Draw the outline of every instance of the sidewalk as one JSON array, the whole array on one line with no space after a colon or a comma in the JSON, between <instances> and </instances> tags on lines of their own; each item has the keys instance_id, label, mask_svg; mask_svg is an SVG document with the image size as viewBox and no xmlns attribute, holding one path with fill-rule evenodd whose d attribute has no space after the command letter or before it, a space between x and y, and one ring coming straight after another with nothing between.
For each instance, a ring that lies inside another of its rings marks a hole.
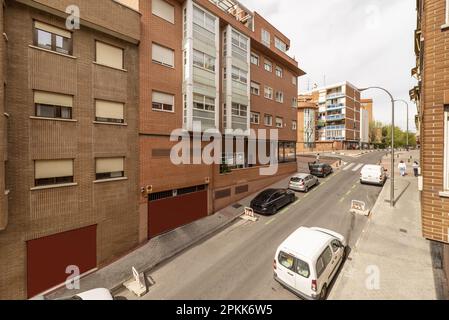
<instances>
[{"instance_id":1,"label":"sidewalk","mask_svg":"<svg viewBox=\"0 0 449 320\"><path fill-rule=\"evenodd\" d=\"M251 195L237 203L242 206L238 208L230 206L212 215L153 239L143 246L117 261L81 279L80 284L80 290L69 290L63 287L45 296L48 298L54 299L70 297L78 293L97 288L107 288L114 292L121 287L124 282L132 278L132 266L142 273L146 273L158 265L172 258L183 251L205 240L235 222L243 213L246 206L247 208L255 195ZM286 178L272 186L274 188L285 188L290 178Z\"/></svg>"},{"instance_id":2,"label":"sidewalk","mask_svg":"<svg viewBox=\"0 0 449 320\"><path fill-rule=\"evenodd\" d=\"M391 208L388 202L390 195L390 183L387 183L372 211L371 217L358 243L352 250L331 292L329 299L334 300L427 300L444 299L448 289L444 287L444 274L442 268L441 253L439 245L426 240L422 237L420 203L417 179L410 175L404 178L396 176L395 196L397 202L395 210ZM403 153L399 158L409 158L413 153Z\"/></svg>"}]
</instances>

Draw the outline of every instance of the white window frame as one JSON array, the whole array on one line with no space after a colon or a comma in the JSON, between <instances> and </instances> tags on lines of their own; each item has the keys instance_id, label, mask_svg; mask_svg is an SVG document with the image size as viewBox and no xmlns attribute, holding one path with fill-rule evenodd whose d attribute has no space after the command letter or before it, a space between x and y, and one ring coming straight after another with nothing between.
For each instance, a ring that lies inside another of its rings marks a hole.
<instances>
[{"instance_id":1,"label":"white window frame","mask_svg":"<svg viewBox=\"0 0 449 320\"><path fill-rule=\"evenodd\" d=\"M270 61L265 59L264 64L264 70L268 72L273 72L273 63ZM266 67L269 66L269 68Z\"/></svg>"},{"instance_id":2,"label":"white window frame","mask_svg":"<svg viewBox=\"0 0 449 320\"><path fill-rule=\"evenodd\" d=\"M270 47L271 45L271 35L267 30L263 29L261 29L261 38L262 42L265 46Z\"/></svg>"},{"instance_id":3,"label":"white window frame","mask_svg":"<svg viewBox=\"0 0 449 320\"><path fill-rule=\"evenodd\" d=\"M444 180L444 191L447 192L449 191L449 105L444 106Z\"/></svg>"},{"instance_id":4,"label":"white window frame","mask_svg":"<svg viewBox=\"0 0 449 320\"><path fill-rule=\"evenodd\" d=\"M264 125L270 127L274 126L273 125L273 116L268 114L265 114L264 117ZM269 123L267 123L267 121L265 120L270 119Z\"/></svg>"},{"instance_id":5,"label":"white window frame","mask_svg":"<svg viewBox=\"0 0 449 320\"><path fill-rule=\"evenodd\" d=\"M449 27L449 0L446 0L446 6L445 15L446 13L445 20L445 26L448 27Z\"/></svg>"},{"instance_id":6,"label":"white window frame","mask_svg":"<svg viewBox=\"0 0 449 320\"><path fill-rule=\"evenodd\" d=\"M157 112L174 113L175 111L175 95L170 93L159 91L157 90L153 90L152 93L152 101L151 105L152 111ZM168 96L172 97L172 101L171 110L164 110L164 105L167 106L169 106L169 104L165 104L158 102L155 103L161 104L161 109L154 108L153 103L154 105L155 101L153 101L153 99L155 92L157 95L157 93Z\"/></svg>"},{"instance_id":7,"label":"white window frame","mask_svg":"<svg viewBox=\"0 0 449 320\"><path fill-rule=\"evenodd\" d=\"M297 108L298 106L298 99L294 97L292 99L292 108Z\"/></svg>"},{"instance_id":8,"label":"white window frame","mask_svg":"<svg viewBox=\"0 0 449 320\"><path fill-rule=\"evenodd\" d=\"M281 91L277 91L275 95L275 101L279 103L284 103L284 93Z\"/></svg>"},{"instance_id":9,"label":"white window frame","mask_svg":"<svg viewBox=\"0 0 449 320\"><path fill-rule=\"evenodd\" d=\"M234 66L232 66L232 72L231 74L232 80L246 85L248 84L248 72ZM234 78L234 76L237 76L237 79Z\"/></svg>"},{"instance_id":10,"label":"white window frame","mask_svg":"<svg viewBox=\"0 0 449 320\"><path fill-rule=\"evenodd\" d=\"M283 78L283 76L284 72L282 68L278 66L276 66L275 71L277 77L282 78Z\"/></svg>"},{"instance_id":11,"label":"white window frame","mask_svg":"<svg viewBox=\"0 0 449 320\"><path fill-rule=\"evenodd\" d=\"M295 86L297 86L297 77L296 76L292 76L292 84Z\"/></svg>"},{"instance_id":12,"label":"white window frame","mask_svg":"<svg viewBox=\"0 0 449 320\"><path fill-rule=\"evenodd\" d=\"M260 96L260 92L261 86L260 84L253 81L251 81L251 94L258 96ZM257 89L257 93L254 92L253 89ZM255 87L256 86L258 87Z\"/></svg>"},{"instance_id":13,"label":"white window frame","mask_svg":"<svg viewBox=\"0 0 449 320\"><path fill-rule=\"evenodd\" d=\"M170 68L174 68L175 66L175 50L153 42L152 45L152 62L156 64L164 66ZM153 53L155 45L156 46L171 52L173 56L173 65L166 63L163 61L161 61L155 60L154 53Z\"/></svg>"},{"instance_id":14,"label":"white window frame","mask_svg":"<svg viewBox=\"0 0 449 320\"><path fill-rule=\"evenodd\" d=\"M254 53L251 53L251 63L258 66L260 65L260 56ZM257 63L253 63L255 62L252 60L257 60Z\"/></svg>"},{"instance_id":15,"label":"white window frame","mask_svg":"<svg viewBox=\"0 0 449 320\"><path fill-rule=\"evenodd\" d=\"M273 88L266 86L264 88L264 96L266 99L273 100L274 98L274 92Z\"/></svg>"},{"instance_id":16,"label":"white window frame","mask_svg":"<svg viewBox=\"0 0 449 320\"><path fill-rule=\"evenodd\" d=\"M275 38L275 47L279 50L285 53L286 51L287 53L287 44L283 41L280 39L276 37Z\"/></svg>"},{"instance_id":17,"label":"white window frame","mask_svg":"<svg viewBox=\"0 0 449 320\"><path fill-rule=\"evenodd\" d=\"M193 61L193 65L196 67L203 69L207 71L215 73L216 58L205 53L201 51L194 49L194 53L193 57L194 57ZM201 65L196 64L195 61L195 54L200 55L201 57ZM207 62L208 60L212 60L213 63L212 64L208 64ZM207 67L208 65L209 67L209 68Z\"/></svg>"},{"instance_id":18,"label":"white window frame","mask_svg":"<svg viewBox=\"0 0 449 320\"><path fill-rule=\"evenodd\" d=\"M283 118L279 117L276 117L276 128L281 129L284 127L284 122Z\"/></svg>"},{"instance_id":19,"label":"white window frame","mask_svg":"<svg viewBox=\"0 0 449 320\"><path fill-rule=\"evenodd\" d=\"M255 112L251 112L250 116L251 122L250 120L251 124L260 125L260 113ZM253 121L253 117L255 119L257 119L257 121Z\"/></svg>"},{"instance_id":20,"label":"white window frame","mask_svg":"<svg viewBox=\"0 0 449 320\"><path fill-rule=\"evenodd\" d=\"M297 130L297 121L293 120L292 123L292 130L295 131Z\"/></svg>"}]
</instances>

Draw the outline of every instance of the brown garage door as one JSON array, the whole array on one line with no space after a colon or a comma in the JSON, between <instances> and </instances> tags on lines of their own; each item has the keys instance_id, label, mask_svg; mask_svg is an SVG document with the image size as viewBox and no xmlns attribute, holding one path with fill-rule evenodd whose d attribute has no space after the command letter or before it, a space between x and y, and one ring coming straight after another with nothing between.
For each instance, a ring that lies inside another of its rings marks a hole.
<instances>
[{"instance_id":1,"label":"brown garage door","mask_svg":"<svg viewBox=\"0 0 449 320\"><path fill-rule=\"evenodd\" d=\"M27 292L29 298L33 297L66 281L70 274L66 274L66 268L73 265L79 267L80 275L96 268L96 233L97 225L33 240L27 242Z\"/></svg>"},{"instance_id":2,"label":"brown garage door","mask_svg":"<svg viewBox=\"0 0 449 320\"><path fill-rule=\"evenodd\" d=\"M148 237L150 239L162 234L200 219L206 217L208 212L208 192L206 190L180 196L163 199L149 202Z\"/></svg>"}]
</instances>

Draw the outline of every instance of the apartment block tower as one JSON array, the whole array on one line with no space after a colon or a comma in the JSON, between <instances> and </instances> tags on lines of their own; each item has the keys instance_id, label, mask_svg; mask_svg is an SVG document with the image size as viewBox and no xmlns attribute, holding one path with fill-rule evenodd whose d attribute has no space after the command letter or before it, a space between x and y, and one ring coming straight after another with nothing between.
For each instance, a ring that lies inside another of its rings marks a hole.
<instances>
[{"instance_id":1,"label":"apartment block tower","mask_svg":"<svg viewBox=\"0 0 449 320\"><path fill-rule=\"evenodd\" d=\"M150 0L141 2L142 24L142 36L140 48L140 189L140 240L144 241L211 214L247 196L296 171L297 108L298 77L304 74L297 62L287 54L291 41L256 13L234 0L221 1L199 0ZM278 156L280 164L277 174L273 176L260 176L261 166L257 159L250 159L249 142L254 139L267 145ZM219 155L220 163L206 164L200 159L206 143L195 145L192 137L204 134L205 130L227 135L222 142L223 152ZM169 139L174 131L191 140L189 161L175 164L170 157L172 148L178 144L178 139ZM273 148L267 136L250 136L250 129L279 130L279 143ZM239 151L225 152L225 144L236 145L238 139L243 139L245 145Z\"/></svg>"},{"instance_id":2,"label":"apartment block tower","mask_svg":"<svg viewBox=\"0 0 449 320\"><path fill-rule=\"evenodd\" d=\"M412 70L412 74L418 81L417 86L410 91L411 99L416 102L418 109L418 126L420 130L422 177L423 184L421 196L423 232L424 238L443 244L444 250L444 268L449 279L449 77L448 79L449 69L447 54L447 45L449 41L449 0L417 0L417 28L415 32L415 49L417 66Z\"/></svg>"},{"instance_id":3,"label":"apartment block tower","mask_svg":"<svg viewBox=\"0 0 449 320\"><path fill-rule=\"evenodd\" d=\"M318 104L313 101L313 95L299 95L298 100L298 117L297 121L298 125L297 152L308 152L316 150L316 129L317 125L316 122L317 118Z\"/></svg>"},{"instance_id":4,"label":"apartment block tower","mask_svg":"<svg viewBox=\"0 0 449 320\"><path fill-rule=\"evenodd\" d=\"M360 145L361 113L360 92L356 87L348 82L345 82L316 89L306 94L312 95L313 99L318 105L316 124L316 137L317 147L322 144L321 149L335 150L348 149L357 149Z\"/></svg>"},{"instance_id":5,"label":"apartment block tower","mask_svg":"<svg viewBox=\"0 0 449 320\"><path fill-rule=\"evenodd\" d=\"M2 83L0 95L0 299L20 299L32 297L65 282L69 276L89 273L128 252L139 244L138 233L139 226L138 205L139 190L138 177L139 155L138 142L139 66L140 16L136 1L42 0L5 0L0 6L0 78Z\"/></svg>"}]
</instances>

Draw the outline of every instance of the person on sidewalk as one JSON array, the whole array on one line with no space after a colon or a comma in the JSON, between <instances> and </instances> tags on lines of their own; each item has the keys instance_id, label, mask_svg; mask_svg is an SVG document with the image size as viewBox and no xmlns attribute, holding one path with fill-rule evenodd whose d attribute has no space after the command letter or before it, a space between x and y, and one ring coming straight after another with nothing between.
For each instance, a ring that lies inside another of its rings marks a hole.
<instances>
[{"instance_id":1,"label":"person on sidewalk","mask_svg":"<svg viewBox=\"0 0 449 320\"><path fill-rule=\"evenodd\" d=\"M401 160L398 166L398 168L400 172L401 177L404 177L406 174L407 166L405 162Z\"/></svg>"},{"instance_id":2,"label":"person on sidewalk","mask_svg":"<svg viewBox=\"0 0 449 320\"><path fill-rule=\"evenodd\" d=\"M320 162L320 154L317 154L316 159L316 163L319 164Z\"/></svg>"},{"instance_id":3,"label":"person on sidewalk","mask_svg":"<svg viewBox=\"0 0 449 320\"><path fill-rule=\"evenodd\" d=\"M418 161L414 161L413 167L414 175L415 177L419 177L419 165Z\"/></svg>"}]
</instances>

